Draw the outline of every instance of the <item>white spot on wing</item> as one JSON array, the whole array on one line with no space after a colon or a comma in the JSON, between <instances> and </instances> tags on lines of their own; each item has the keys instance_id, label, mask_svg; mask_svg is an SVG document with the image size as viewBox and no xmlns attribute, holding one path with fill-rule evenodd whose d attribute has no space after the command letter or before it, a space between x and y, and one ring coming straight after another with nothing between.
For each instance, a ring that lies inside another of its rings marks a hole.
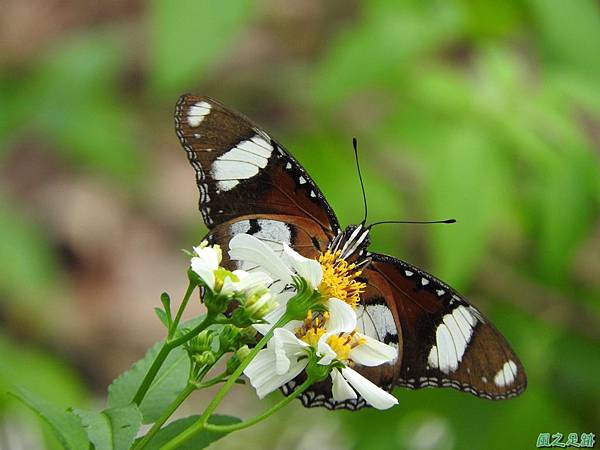
<instances>
[{"instance_id":1,"label":"white spot on wing","mask_svg":"<svg viewBox=\"0 0 600 450\"><path fill-rule=\"evenodd\" d=\"M425 286L429 284L429 280L425 278L422 278L421 281L422 286Z\"/></svg>"},{"instance_id":2,"label":"white spot on wing","mask_svg":"<svg viewBox=\"0 0 600 450\"><path fill-rule=\"evenodd\" d=\"M409 270L405 270L405 275L408 277L410 277L415 273Z\"/></svg>"},{"instance_id":3,"label":"white spot on wing","mask_svg":"<svg viewBox=\"0 0 600 450\"><path fill-rule=\"evenodd\" d=\"M279 221L263 219L259 219L258 222L260 229L254 236L262 240L266 240L267 245L271 244L275 244L279 250L282 250L282 243L286 243L287 245L291 245L291 231L289 227L286 223Z\"/></svg>"},{"instance_id":4,"label":"white spot on wing","mask_svg":"<svg viewBox=\"0 0 600 450\"><path fill-rule=\"evenodd\" d=\"M302 176L300 176L299 179L300 184L305 184L307 182L306 179Z\"/></svg>"},{"instance_id":5,"label":"white spot on wing","mask_svg":"<svg viewBox=\"0 0 600 450\"><path fill-rule=\"evenodd\" d=\"M248 232L250 228L250 224L249 220L241 220L243 221L234 222L234 223L230 225L230 233L232 237L238 234L242 233L246 233Z\"/></svg>"},{"instance_id":6,"label":"white spot on wing","mask_svg":"<svg viewBox=\"0 0 600 450\"><path fill-rule=\"evenodd\" d=\"M202 121L203 121L205 116L209 114L211 109L211 105L207 102L201 101L190 107L188 111L187 119L188 123L191 127L195 127L199 126Z\"/></svg>"},{"instance_id":7,"label":"white spot on wing","mask_svg":"<svg viewBox=\"0 0 600 450\"><path fill-rule=\"evenodd\" d=\"M356 311L357 317L357 328L359 332L379 340L382 342L387 335L395 336L397 341L398 335L393 315L389 308L384 304L371 304L365 305L359 304ZM389 342L389 345L398 348L397 342Z\"/></svg>"},{"instance_id":8,"label":"white spot on wing","mask_svg":"<svg viewBox=\"0 0 600 450\"><path fill-rule=\"evenodd\" d=\"M510 360L503 364L503 366L494 377L494 382L497 386L502 387L507 386L512 384L516 378L518 368L514 361Z\"/></svg>"},{"instance_id":9,"label":"white spot on wing","mask_svg":"<svg viewBox=\"0 0 600 450\"><path fill-rule=\"evenodd\" d=\"M226 191L230 190L239 184L239 180L248 179L258 174L259 170L267 166L269 158L272 152L272 146L261 137L257 135L251 139L239 143L233 148L216 159L213 163L211 169L211 173L217 184L220 189Z\"/></svg>"},{"instance_id":10,"label":"white spot on wing","mask_svg":"<svg viewBox=\"0 0 600 450\"><path fill-rule=\"evenodd\" d=\"M442 322L436 329L436 345L433 345L428 356L428 361L429 365L447 374L457 369L459 364L462 359L472 336L477 319L471 314L467 308L461 305L448 314L443 317Z\"/></svg>"}]
</instances>

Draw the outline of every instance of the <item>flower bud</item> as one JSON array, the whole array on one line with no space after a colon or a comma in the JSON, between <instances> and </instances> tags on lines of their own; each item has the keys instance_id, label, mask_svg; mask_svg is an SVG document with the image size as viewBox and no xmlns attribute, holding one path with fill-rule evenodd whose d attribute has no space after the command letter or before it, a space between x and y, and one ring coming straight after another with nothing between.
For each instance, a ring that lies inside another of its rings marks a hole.
<instances>
[{"instance_id":1,"label":"flower bud","mask_svg":"<svg viewBox=\"0 0 600 450\"><path fill-rule=\"evenodd\" d=\"M247 357L250 352L249 346L245 345L238 349L227 362L226 373L229 375L233 373L239 366L243 360Z\"/></svg>"},{"instance_id":2,"label":"flower bud","mask_svg":"<svg viewBox=\"0 0 600 450\"><path fill-rule=\"evenodd\" d=\"M278 305L274 296L266 289L258 289L250 294L245 303L244 307L249 317L254 320L260 320L267 314L276 308Z\"/></svg>"},{"instance_id":3,"label":"flower bud","mask_svg":"<svg viewBox=\"0 0 600 450\"><path fill-rule=\"evenodd\" d=\"M192 355L200 354L204 352L212 350L212 342L214 338L216 333L210 330L204 330L189 341L186 345L187 351Z\"/></svg>"},{"instance_id":4,"label":"flower bud","mask_svg":"<svg viewBox=\"0 0 600 450\"><path fill-rule=\"evenodd\" d=\"M209 366L213 365L216 361L216 357L214 353L211 351L204 351L204 352L197 354L193 355L192 357L195 363L199 366L205 366L205 365Z\"/></svg>"},{"instance_id":5,"label":"flower bud","mask_svg":"<svg viewBox=\"0 0 600 450\"><path fill-rule=\"evenodd\" d=\"M230 351L234 351L238 348L240 340L242 334L240 328L234 325L225 325L222 329L219 335L220 350L224 352Z\"/></svg>"}]
</instances>

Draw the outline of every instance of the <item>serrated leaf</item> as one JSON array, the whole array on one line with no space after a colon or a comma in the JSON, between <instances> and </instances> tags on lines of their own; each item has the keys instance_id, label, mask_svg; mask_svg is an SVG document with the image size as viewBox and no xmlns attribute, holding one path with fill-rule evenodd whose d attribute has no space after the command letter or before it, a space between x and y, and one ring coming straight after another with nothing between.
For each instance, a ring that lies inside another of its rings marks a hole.
<instances>
[{"instance_id":1,"label":"serrated leaf","mask_svg":"<svg viewBox=\"0 0 600 450\"><path fill-rule=\"evenodd\" d=\"M140 405L144 423L154 422L164 410L176 397L186 385L189 373L189 359L187 353L181 348L176 348L169 354ZM111 408L124 407L130 404L142 381L163 345L161 341L152 347L143 358L134 364L132 368L120 375L109 387L108 404Z\"/></svg>"},{"instance_id":2,"label":"serrated leaf","mask_svg":"<svg viewBox=\"0 0 600 450\"><path fill-rule=\"evenodd\" d=\"M141 412L135 404L131 404L125 407L108 409L100 412L76 409L73 412L80 418L84 428L90 440L94 445L96 450L125 450L129 449L135 438L141 425L142 417Z\"/></svg>"},{"instance_id":3,"label":"serrated leaf","mask_svg":"<svg viewBox=\"0 0 600 450\"><path fill-rule=\"evenodd\" d=\"M58 440L66 450L81 450L88 449L90 446L87 436L78 418L71 412L65 411L46 401L38 398L23 388L18 387L13 390L12 394L30 408L43 420L47 423Z\"/></svg>"},{"instance_id":4,"label":"serrated leaf","mask_svg":"<svg viewBox=\"0 0 600 450\"><path fill-rule=\"evenodd\" d=\"M200 418L199 414L182 419L177 420L172 422L159 431L145 448L147 450L157 450L191 425ZM227 434L203 430L187 442L178 448L178 450L199 450L208 446ZM214 415L209 418L209 423L217 425L228 425L241 422L240 419L232 416L218 415Z\"/></svg>"}]
</instances>

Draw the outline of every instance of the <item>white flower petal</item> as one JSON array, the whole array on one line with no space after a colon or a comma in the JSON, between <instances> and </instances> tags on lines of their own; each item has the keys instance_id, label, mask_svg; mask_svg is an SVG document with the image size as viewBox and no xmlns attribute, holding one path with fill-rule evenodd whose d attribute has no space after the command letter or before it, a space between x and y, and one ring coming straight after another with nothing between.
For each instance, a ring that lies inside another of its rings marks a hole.
<instances>
[{"instance_id":1,"label":"white flower petal","mask_svg":"<svg viewBox=\"0 0 600 450\"><path fill-rule=\"evenodd\" d=\"M391 346L366 335L359 334L359 338L364 339L364 343L353 348L349 355L352 360L365 366L377 366L392 361L398 357L398 350Z\"/></svg>"},{"instance_id":2,"label":"white flower petal","mask_svg":"<svg viewBox=\"0 0 600 450\"><path fill-rule=\"evenodd\" d=\"M287 284L292 282L291 271L274 251L274 250L255 237L244 233L235 235L229 242L230 249L229 254L231 259L251 262L253 264L257 265L271 274L275 279L279 279Z\"/></svg>"},{"instance_id":3,"label":"white flower petal","mask_svg":"<svg viewBox=\"0 0 600 450\"><path fill-rule=\"evenodd\" d=\"M309 345L300 340L292 333L288 330L283 328L276 328L273 337L268 343L273 343L276 359L275 364L276 372L279 376L285 373L289 370L292 361L298 359L298 356L302 355L304 348Z\"/></svg>"},{"instance_id":4,"label":"white flower petal","mask_svg":"<svg viewBox=\"0 0 600 450\"><path fill-rule=\"evenodd\" d=\"M215 282L215 277L212 269L207 262L199 257L193 257L190 264L191 268L204 282L211 290L214 290Z\"/></svg>"},{"instance_id":5,"label":"white flower petal","mask_svg":"<svg viewBox=\"0 0 600 450\"><path fill-rule=\"evenodd\" d=\"M276 359L274 350L269 348L259 351L259 352L244 370L244 374L248 377L252 386L256 387L261 385L275 373L275 359Z\"/></svg>"},{"instance_id":6,"label":"white flower petal","mask_svg":"<svg viewBox=\"0 0 600 450\"><path fill-rule=\"evenodd\" d=\"M236 287L237 283L231 279L232 278L228 276L224 278L220 293L224 295L228 295L232 294L236 291Z\"/></svg>"},{"instance_id":7,"label":"white flower petal","mask_svg":"<svg viewBox=\"0 0 600 450\"><path fill-rule=\"evenodd\" d=\"M263 319L267 323L257 324L252 325L257 331L263 335L265 335L273 326L284 314L286 310L286 305L281 305L281 302L280 305L272 311L263 317Z\"/></svg>"},{"instance_id":8,"label":"white flower petal","mask_svg":"<svg viewBox=\"0 0 600 450\"><path fill-rule=\"evenodd\" d=\"M329 365L333 360L337 358L337 354L336 353L327 342L330 336L337 333L324 333L320 338L317 345L317 351L322 357L318 362L318 364L323 365Z\"/></svg>"},{"instance_id":9,"label":"white flower petal","mask_svg":"<svg viewBox=\"0 0 600 450\"><path fill-rule=\"evenodd\" d=\"M270 393L289 382L301 373L307 365L307 359L297 361L293 361L287 373L279 375L274 372L269 372L269 377L258 386L253 386L256 388L257 394L261 399Z\"/></svg>"},{"instance_id":10,"label":"white flower petal","mask_svg":"<svg viewBox=\"0 0 600 450\"><path fill-rule=\"evenodd\" d=\"M194 247L194 250L197 255L197 257L206 262L209 268L213 270L217 269L220 263L220 253L215 248L208 246L202 248L200 247Z\"/></svg>"},{"instance_id":11,"label":"white flower petal","mask_svg":"<svg viewBox=\"0 0 600 450\"><path fill-rule=\"evenodd\" d=\"M271 277L266 273L261 271L252 272L250 273L245 271L237 270L232 272L238 277L239 281L237 285L237 290L242 291L250 291L264 286L265 288L273 281Z\"/></svg>"},{"instance_id":12,"label":"white flower petal","mask_svg":"<svg viewBox=\"0 0 600 450\"><path fill-rule=\"evenodd\" d=\"M369 380L350 368L347 367L342 369L342 374L344 377L365 400L369 404L378 409L387 409L399 403L398 400L391 394L380 388Z\"/></svg>"},{"instance_id":13,"label":"white flower petal","mask_svg":"<svg viewBox=\"0 0 600 450\"><path fill-rule=\"evenodd\" d=\"M356 313L350 305L343 301L336 298L330 298L327 303L329 314L329 319L325 325L327 330L332 333L345 332L349 333L355 330L357 325L357 320Z\"/></svg>"},{"instance_id":14,"label":"white flower petal","mask_svg":"<svg viewBox=\"0 0 600 450\"><path fill-rule=\"evenodd\" d=\"M290 265L299 276L307 280L310 285L313 289L317 289L322 279L322 269L320 264L317 260L306 258L292 249L285 243L283 244L284 256Z\"/></svg>"},{"instance_id":15,"label":"white flower petal","mask_svg":"<svg viewBox=\"0 0 600 450\"><path fill-rule=\"evenodd\" d=\"M345 400L358 398L356 393L338 370L334 370L331 372L332 384L332 391L333 399L340 402Z\"/></svg>"}]
</instances>

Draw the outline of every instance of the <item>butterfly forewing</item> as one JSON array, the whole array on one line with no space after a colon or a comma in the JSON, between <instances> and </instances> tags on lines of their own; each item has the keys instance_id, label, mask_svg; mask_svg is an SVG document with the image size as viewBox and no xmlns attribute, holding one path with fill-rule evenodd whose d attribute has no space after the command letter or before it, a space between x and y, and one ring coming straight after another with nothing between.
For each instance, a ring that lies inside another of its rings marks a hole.
<instances>
[{"instance_id":1,"label":"butterfly forewing","mask_svg":"<svg viewBox=\"0 0 600 450\"><path fill-rule=\"evenodd\" d=\"M210 228L227 221L235 220L242 215L253 214L278 214L311 218L323 228L336 232L339 228L335 215L316 185L298 162L280 145L265 132L242 115L230 110L211 98L185 95L178 100L175 113L176 132L196 173L197 182L200 192L200 206L206 225Z\"/></svg>"},{"instance_id":2,"label":"butterfly forewing","mask_svg":"<svg viewBox=\"0 0 600 450\"><path fill-rule=\"evenodd\" d=\"M397 311L399 319L398 327L404 337L399 377L395 383L402 387L419 388L430 386L450 387L490 399L501 399L514 397L526 388L526 376L521 363L504 338L478 310L447 285L424 271L400 260L384 255L372 254L372 263L364 273L377 272L384 278L394 294L388 300L389 307Z\"/></svg>"}]
</instances>

